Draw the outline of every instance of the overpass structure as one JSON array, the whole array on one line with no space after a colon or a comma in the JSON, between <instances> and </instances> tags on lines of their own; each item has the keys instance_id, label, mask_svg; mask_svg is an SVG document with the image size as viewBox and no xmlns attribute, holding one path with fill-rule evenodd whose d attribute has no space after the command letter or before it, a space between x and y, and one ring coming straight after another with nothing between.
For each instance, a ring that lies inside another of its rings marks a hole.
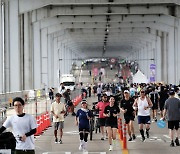
<instances>
[{"instance_id":1,"label":"overpass structure","mask_svg":"<svg viewBox=\"0 0 180 154\"><path fill-rule=\"evenodd\" d=\"M163 81L166 83L179 84L180 80L179 60L180 54L180 0L0 0L1 4L0 9L0 92L3 93L9 91L17 91L25 89L38 89L45 86L50 87L56 87L59 83L59 76L65 73L69 73L73 63L80 67L82 59L101 58L116 58L128 60L136 60L141 70L146 76L150 77L151 72L149 68L151 64L155 64L156 68L156 81Z\"/></svg>"}]
</instances>

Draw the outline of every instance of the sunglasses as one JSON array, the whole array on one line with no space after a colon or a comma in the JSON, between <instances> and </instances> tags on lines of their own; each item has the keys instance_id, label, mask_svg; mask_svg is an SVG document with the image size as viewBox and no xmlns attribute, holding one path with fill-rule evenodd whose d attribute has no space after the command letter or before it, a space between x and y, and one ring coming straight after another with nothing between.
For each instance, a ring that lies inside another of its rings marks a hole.
<instances>
[{"instance_id":1,"label":"sunglasses","mask_svg":"<svg viewBox=\"0 0 180 154\"><path fill-rule=\"evenodd\" d=\"M146 93L143 91L141 91L141 93Z\"/></svg>"}]
</instances>

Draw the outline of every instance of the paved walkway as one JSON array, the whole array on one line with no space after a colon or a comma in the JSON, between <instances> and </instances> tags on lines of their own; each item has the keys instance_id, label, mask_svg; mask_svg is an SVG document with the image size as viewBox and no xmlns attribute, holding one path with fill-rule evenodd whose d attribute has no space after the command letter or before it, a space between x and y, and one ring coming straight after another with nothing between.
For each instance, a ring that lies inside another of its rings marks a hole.
<instances>
[{"instance_id":1,"label":"paved walkway","mask_svg":"<svg viewBox=\"0 0 180 154\"><path fill-rule=\"evenodd\" d=\"M74 122L74 117L70 115L67 115L69 116L65 118L65 125L63 139L63 144L55 144L54 142L53 127L51 127L47 130L40 136L37 137L35 143L36 150L36 154L64 154L65 152L69 152L77 154L80 153L78 149L79 145L79 140L78 129ZM141 138L139 134L137 122L137 120L135 120L135 127L137 138L135 141L129 142L127 143L128 151L129 154L167 154L171 153L174 154L178 154L180 150L180 146L178 147L171 147L169 146L170 142L170 140L168 136L168 130L167 128L161 129L156 126L156 123L152 123L150 133L150 138L145 140L145 142L141 142ZM108 152L109 147L108 142L107 140L103 141L100 140L101 136L100 132L96 134L94 132L93 136L93 140L88 142L88 149L89 153L96 154L97 153L105 152L108 154L119 154L123 153L124 154L128 152L126 151L122 151L121 144L120 146L120 142L117 138L117 146L114 151ZM30 112L35 113L34 104L30 103L26 105L25 112ZM39 106L38 108L39 112L43 111L46 107L46 104L44 100L38 102ZM92 102L98 101L97 100L97 98L93 97L87 99L90 106ZM15 112L12 110L8 110L7 113L9 115L13 114ZM50 103L51 102L47 101L47 105L49 109ZM76 109L76 111L79 107L79 105ZM39 108L43 108L42 110Z\"/></svg>"}]
</instances>

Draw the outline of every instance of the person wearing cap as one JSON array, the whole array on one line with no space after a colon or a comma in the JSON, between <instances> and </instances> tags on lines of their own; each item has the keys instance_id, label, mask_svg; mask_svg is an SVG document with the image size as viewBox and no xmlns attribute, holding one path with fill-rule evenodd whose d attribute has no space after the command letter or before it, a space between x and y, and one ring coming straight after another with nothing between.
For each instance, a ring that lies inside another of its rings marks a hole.
<instances>
[{"instance_id":1,"label":"person wearing cap","mask_svg":"<svg viewBox=\"0 0 180 154\"><path fill-rule=\"evenodd\" d=\"M75 124L79 127L79 131L80 141L79 150L83 150L83 152L87 152L87 145L89 129L90 129L89 120L91 119L92 115L91 111L89 110L87 106L88 106L87 102L86 100L82 100L81 104L81 108L79 109L78 110L76 114L75 120Z\"/></svg>"},{"instance_id":2,"label":"person wearing cap","mask_svg":"<svg viewBox=\"0 0 180 154\"><path fill-rule=\"evenodd\" d=\"M51 112L53 116L54 129L55 143L59 143L62 144L62 139L64 124L64 115L66 111L66 109L64 103L63 103L60 101L62 96L60 93L56 93L55 97L55 101L51 104ZM61 134L59 134L60 138L58 142L57 132L59 129L59 133Z\"/></svg>"},{"instance_id":3,"label":"person wearing cap","mask_svg":"<svg viewBox=\"0 0 180 154\"><path fill-rule=\"evenodd\" d=\"M16 146L14 154L27 154L25 153L31 154L35 154L34 138L34 134L36 133L37 124L35 119L33 116L23 112L25 103L23 99L19 97L15 97L17 98L14 98L12 103L14 107L14 109L16 113L17 114L13 115L5 121L3 125L0 129L0 134L8 128L11 127L12 129L13 134L16 139Z\"/></svg>"},{"instance_id":4,"label":"person wearing cap","mask_svg":"<svg viewBox=\"0 0 180 154\"><path fill-rule=\"evenodd\" d=\"M143 128L145 124L147 138L149 138L149 133L151 121L150 114L150 109L153 105L149 97L147 96L146 95L146 91L143 89L140 90L140 95L135 101L133 105L133 107L136 111L137 109L137 116L138 114L137 119L138 117L139 130L142 137L142 141L146 140L145 139L144 132L144 128Z\"/></svg>"},{"instance_id":5,"label":"person wearing cap","mask_svg":"<svg viewBox=\"0 0 180 154\"><path fill-rule=\"evenodd\" d=\"M129 90L124 90L124 97L121 101L121 106L120 108L124 115L125 122L127 125L128 132L129 138L128 142L129 141L133 141L132 140L136 139L136 137L134 131L134 124L133 124L135 117L135 110L133 108L134 101L131 97L130 99L130 94Z\"/></svg>"},{"instance_id":6,"label":"person wearing cap","mask_svg":"<svg viewBox=\"0 0 180 154\"><path fill-rule=\"evenodd\" d=\"M170 146L172 147L176 146L174 144L175 141L177 147L178 146L180 145L179 142L179 138L178 140L179 135L178 128L179 130L180 114L180 101L179 99L175 97L175 92L174 90L170 90L169 93L170 97L165 101L165 104L163 114L163 118L162 118L164 121L167 113L168 123L169 134L171 139L171 141ZM176 138L174 141L174 135L176 132Z\"/></svg>"},{"instance_id":7,"label":"person wearing cap","mask_svg":"<svg viewBox=\"0 0 180 154\"><path fill-rule=\"evenodd\" d=\"M101 140L105 140L105 123L106 117L103 115L105 107L109 105L109 103L107 99L108 99L106 94L103 94L102 97L102 101L99 101L95 107L98 111L99 109L99 121L101 133L102 135Z\"/></svg>"}]
</instances>

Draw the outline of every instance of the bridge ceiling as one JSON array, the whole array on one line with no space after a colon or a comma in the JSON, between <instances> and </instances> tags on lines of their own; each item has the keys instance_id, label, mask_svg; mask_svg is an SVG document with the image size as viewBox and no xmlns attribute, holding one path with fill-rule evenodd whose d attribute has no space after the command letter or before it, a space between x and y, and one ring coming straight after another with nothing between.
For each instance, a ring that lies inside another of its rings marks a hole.
<instances>
[{"instance_id":1,"label":"bridge ceiling","mask_svg":"<svg viewBox=\"0 0 180 154\"><path fill-rule=\"evenodd\" d=\"M41 28L48 28L48 33L58 38L59 43L64 43L73 49L83 53L89 58L91 57L112 56L120 56L124 57L132 52L140 50L157 39L157 31L168 31L169 27L173 26L174 22L174 17L178 16L178 8L180 4L180 0L19 0L19 10L20 14L26 13L31 11L34 16L33 22L41 22Z\"/></svg>"}]
</instances>

